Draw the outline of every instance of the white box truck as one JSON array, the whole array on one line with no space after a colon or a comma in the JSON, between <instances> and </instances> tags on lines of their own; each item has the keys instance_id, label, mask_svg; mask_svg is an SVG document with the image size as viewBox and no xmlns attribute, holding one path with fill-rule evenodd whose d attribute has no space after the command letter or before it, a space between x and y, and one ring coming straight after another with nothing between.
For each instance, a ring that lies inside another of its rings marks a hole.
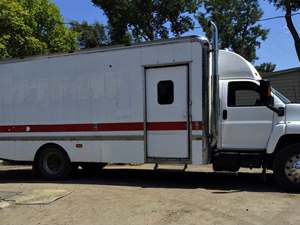
<instances>
[{"instance_id":1,"label":"white box truck","mask_svg":"<svg viewBox=\"0 0 300 225\"><path fill-rule=\"evenodd\" d=\"M80 165L84 168L95 166L101 167L107 163L155 163L212 164L215 171L238 171L240 167L272 169L279 185L289 190L300 190L300 105L292 104L276 90L272 89L267 81L263 80L253 66L242 57L230 51L218 50L216 44L210 44L206 38L189 37L149 42L127 46L115 46L97 49L79 51L75 53L45 56L0 62L0 159L33 163L35 169L43 176L50 179L61 179L68 175L73 165Z\"/></svg>"}]
</instances>

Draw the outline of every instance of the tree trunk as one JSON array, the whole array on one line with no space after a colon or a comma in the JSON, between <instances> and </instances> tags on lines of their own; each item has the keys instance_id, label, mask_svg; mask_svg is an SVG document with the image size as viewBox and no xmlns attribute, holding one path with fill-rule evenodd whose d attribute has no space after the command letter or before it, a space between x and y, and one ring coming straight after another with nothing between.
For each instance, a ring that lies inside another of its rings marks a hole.
<instances>
[{"instance_id":1,"label":"tree trunk","mask_svg":"<svg viewBox=\"0 0 300 225\"><path fill-rule=\"evenodd\" d=\"M287 25L291 33L294 40L294 42L296 50L298 57L299 63L300 61L300 38L298 33L293 23L292 18L292 11L291 7L290 0L285 0L284 3L285 3L286 13L285 17Z\"/></svg>"}]
</instances>

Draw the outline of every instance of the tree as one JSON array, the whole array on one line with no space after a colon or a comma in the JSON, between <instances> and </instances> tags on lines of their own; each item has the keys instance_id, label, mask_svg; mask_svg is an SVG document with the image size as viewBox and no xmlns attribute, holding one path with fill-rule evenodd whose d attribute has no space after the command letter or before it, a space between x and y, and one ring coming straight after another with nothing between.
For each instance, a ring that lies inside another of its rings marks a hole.
<instances>
[{"instance_id":1,"label":"tree","mask_svg":"<svg viewBox=\"0 0 300 225\"><path fill-rule=\"evenodd\" d=\"M260 65L256 66L257 71L262 74L265 73L269 73L274 71L276 67L276 65L271 63L263 63Z\"/></svg>"},{"instance_id":2,"label":"tree","mask_svg":"<svg viewBox=\"0 0 300 225\"><path fill-rule=\"evenodd\" d=\"M20 57L56 52L65 52L72 51L77 48L76 37L76 33L70 30L63 24L63 20L57 7L53 3L48 0L0 0L0 59Z\"/></svg>"},{"instance_id":3,"label":"tree","mask_svg":"<svg viewBox=\"0 0 300 225\"><path fill-rule=\"evenodd\" d=\"M131 40L127 32L128 19L127 16L127 11L129 8L129 2L124 0L113 0L109 1L101 0L92 0L92 2L103 10L108 18L109 22L110 32L110 36L112 40L112 43L127 43Z\"/></svg>"},{"instance_id":4,"label":"tree","mask_svg":"<svg viewBox=\"0 0 300 225\"><path fill-rule=\"evenodd\" d=\"M211 35L210 28L208 24L209 19L213 21L218 25L220 37L220 48L228 48L241 55L251 62L253 62L257 59L256 52L256 48L259 48L261 44L267 37L268 31L267 29L263 29L261 25L257 24L257 21L262 17L263 13L262 9L260 8L257 0L203 0L203 4L196 16L205 33L210 37Z\"/></svg>"},{"instance_id":5,"label":"tree","mask_svg":"<svg viewBox=\"0 0 300 225\"><path fill-rule=\"evenodd\" d=\"M85 21L81 23L74 21L72 22L71 23L71 30L72 30L78 33L78 40L80 48L91 48L98 47L109 44L109 38L107 35L107 30L105 26L97 22L93 24L89 24Z\"/></svg>"},{"instance_id":6,"label":"tree","mask_svg":"<svg viewBox=\"0 0 300 225\"><path fill-rule=\"evenodd\" d=\"M297 54L299 60L300 62L300 38L299 33L298 33L296 28L292 19L292 13L296 11L300 10L300 1L298 0L270 0L268 1L272 3L278 8L276 9L281 9L285 10L285 18L287 25L288 28L293 38Z\"/></svg>"},{"instance_id":7,"label":"tree","mask_svg":"<svg viewBox=\"0 0 300 225\"><path fill-rule=\"evenodd\" d=\"M122 43L130 41L130 35L135 41L148 40L153 40L159 38L167 38L170 33L176 36L178 36L193 28L194 24L193 20L189 14L189 13L193 13L197 10L198 2L197 0L122 0L113 0L109 1L105 0L92 0L93 3L104 11L108 18L109 24L111 28L111 38L113 43Z\"/></svg>"}]
</instances>

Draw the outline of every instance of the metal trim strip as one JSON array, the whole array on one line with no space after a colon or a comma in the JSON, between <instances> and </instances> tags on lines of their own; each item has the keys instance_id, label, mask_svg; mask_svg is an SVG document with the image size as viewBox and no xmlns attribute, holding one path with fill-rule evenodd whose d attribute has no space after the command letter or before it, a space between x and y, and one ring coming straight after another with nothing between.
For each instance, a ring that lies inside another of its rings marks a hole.
<instances>
[{"instance_id":1,"label":"metal trim strip","mask_svg":"<svg viewBox=\"0 0 300 225\"><path fill-rule=\"evenodd\" d=\"M0 136L0 141L144 141L144 135L103 135L101 136ZM192 135L191 139L194 141L203 140L203 136L201 135Z\"/></svg>"}]
</instances>

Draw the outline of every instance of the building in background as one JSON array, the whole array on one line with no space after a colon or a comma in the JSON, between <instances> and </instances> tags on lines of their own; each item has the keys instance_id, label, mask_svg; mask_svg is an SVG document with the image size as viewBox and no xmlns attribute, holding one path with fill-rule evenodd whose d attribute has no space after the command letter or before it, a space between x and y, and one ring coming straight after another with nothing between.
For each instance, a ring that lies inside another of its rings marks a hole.
<instances>
[{"instance_id":1,"label":"building in background","mask_svg":"<svg viewBox=\"0 0 300 225\"><path fill-rule=\"evenodd\" d=\"M300 103L300 67L296 67L298 68L295 68L284 70L274 72L270 73L262 74L262 78L270 80L273 87L280 92L285 96L292 102L295 102Z\"/></svg>"}]
</instances>

